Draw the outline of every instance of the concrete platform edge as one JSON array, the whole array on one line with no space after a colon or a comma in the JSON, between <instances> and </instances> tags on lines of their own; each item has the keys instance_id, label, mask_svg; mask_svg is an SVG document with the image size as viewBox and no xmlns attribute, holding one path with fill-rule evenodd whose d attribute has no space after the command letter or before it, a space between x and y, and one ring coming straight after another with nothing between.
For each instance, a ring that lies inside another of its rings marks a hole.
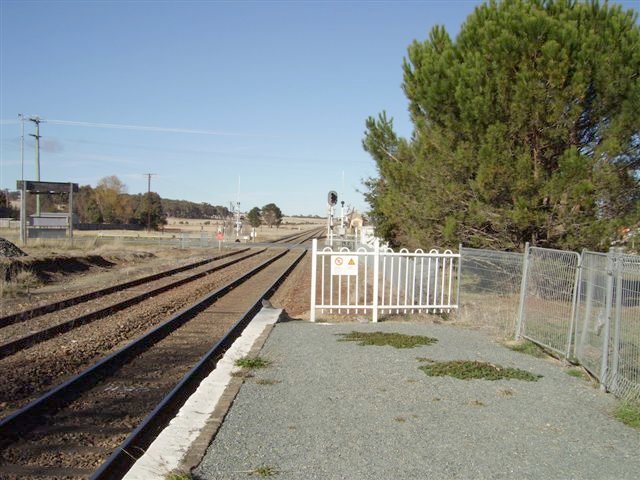
<instances>
[{"instance_id":1,"label":"concrete platform edge","mask_svg":"<svg viewBox=\"0 0 640 480\"><path fill-rule=\"evenodd\" d=\"M164 480L168 474L175 471L188 472L199 464L212 440L215 436L243 383L243 378L232 376L240 369L234 365L234 361L245 356L258 354L282 313L281 309L263 308L250 323L218 363L216 368L201 384L180 410L177 415L136 462L123 478L127 480Z\"/></svg>"}]
</instances>

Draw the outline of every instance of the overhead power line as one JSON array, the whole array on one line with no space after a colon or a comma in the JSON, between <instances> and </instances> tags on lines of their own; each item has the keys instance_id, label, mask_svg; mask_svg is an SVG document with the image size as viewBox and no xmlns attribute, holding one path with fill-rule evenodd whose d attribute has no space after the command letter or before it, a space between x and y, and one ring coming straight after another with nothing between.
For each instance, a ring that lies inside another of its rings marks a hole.
<instances>
[{"instance_id":1,"label":"overhead power line","mask_svg":"<svg viewBox=\"0 0 640 480\"><path fill-rule=\"evenodd\" d=\"M266 137L266 135L239 133L225 132L208 130L188 129L180 128L162 127L137 125L102 123L54 119L47 119L47 122L51 124L100 128L105 128L131 130L155 132L174 133L180 133L217 136L231 136L254 137Z\"/></svg>"}]
</instances>

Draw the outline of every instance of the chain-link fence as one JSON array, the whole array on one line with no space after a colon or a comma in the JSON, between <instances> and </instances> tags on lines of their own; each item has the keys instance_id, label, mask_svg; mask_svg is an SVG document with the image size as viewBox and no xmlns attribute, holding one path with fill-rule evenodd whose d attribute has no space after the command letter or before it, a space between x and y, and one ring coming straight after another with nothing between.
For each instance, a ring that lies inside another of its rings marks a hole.
<instances>
[{"instance_id":1,"label":"chain-link fence","mask_svg":"<svg viewBox=\"0 0 640 480\"><path fill-rule=\"evenodd\" d=\"M561 355L570 357L576 291L579 271L580 257L578 253L531 247L525 259L522 291L516 336L530 339Z\"/></svg>"},{"instance_id":2,"label":"chain-link fence","mask_svg":"<svg viewBox=\"0 0 640 480\"><path fill-rule=\"evenodd\" d=\"M612 252L608 254L589 252L577 253L531 247L524 254L461 248L460 317L462 322L487 327L502 338L524 337L564 357L577 360L609 390L622 398L640 400L640 257Z\"/></svg>"},{"instance_id":3,"label":"chain-link fence","mask_svg":"<svg viewBox=\"0 0 640 480\"><path fill-rule=\"evenodd\" d=\"M523 267L523 253L505 252L460 247L461 259L462 264L461 273L458 317L460 322L486 328L499 337L513 339L518 311L520 289Z\"/></svg>"},{"instance_id":4,"label":"chain-link fence","mask_svg":"<svg viewBox=\"0 0 640 480\"><path fill-rule=\"evenodd\" d=\"M640 257L611 252L607 255L585 251L582 256L583 261L578 308L576 318L576 356L585 367L604 384L607 389L622 397L640 399Z\"/></svg>"}]
</instances>

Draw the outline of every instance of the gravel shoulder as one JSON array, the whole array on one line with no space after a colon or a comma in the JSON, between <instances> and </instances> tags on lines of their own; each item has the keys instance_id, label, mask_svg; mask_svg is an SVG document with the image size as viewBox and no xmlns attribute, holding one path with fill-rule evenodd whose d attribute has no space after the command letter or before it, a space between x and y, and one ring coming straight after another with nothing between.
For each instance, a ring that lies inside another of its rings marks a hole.
<instances>
[{"instance_id":1,"label":"gravel shoulder","mask_svg":"<svg viewBox=\"0 0 640 480\"><path fill-rule=\"evenodd\" d=\"M636 479L640 468L640 433L616 421L611 415L616 400L583 380L569 376L560 363L511 351L478 332L445 325L398 323L363 324L353 323L331 325L293 321L277 324L260 354L273 362L271 366L254 372L255 377L247 378L200 466L194 472L194 479L244 479L258 468L267 467L281 479L469 479ZM513 380L459 380L448 377L429 377L420 370L417 356L438 360L477 360L520 369L544 376L536 382ZM437 344L409 349L369 346L339 341L336 335L354 330L395 332L436 337Z\"/></svg>"}]
</instances>

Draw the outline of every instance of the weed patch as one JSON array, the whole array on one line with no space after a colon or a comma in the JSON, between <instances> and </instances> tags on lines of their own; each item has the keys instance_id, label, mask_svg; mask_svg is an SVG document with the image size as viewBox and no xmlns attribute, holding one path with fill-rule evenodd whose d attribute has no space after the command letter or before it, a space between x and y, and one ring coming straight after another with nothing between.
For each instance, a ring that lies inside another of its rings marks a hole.
<instances>
[{"instance_id":1,"label":"weed patch","mask_svg":"<svg viewBox=\"0 0 640 480\"><path fill-rule=\"evenodd\" d=\"M270 466L261 466L253 469L250 473L253 475L261 477L265 477L274 476L278 474L278 470L274 467Z\"/></svg>"},{"instance_id":2,"label":"weed patch","mask_svg":"<svg viewBox=\"0 0 640 480\"><path fill-rule=\"evenodd\" d=\"M543 376L530 373L519 369L502 367L490 363L475 361L460 361L438 362L429 359L419 358L418 360L422 362L427 362L428 364L418 368L430 376L450 376L462 380L481 379L488 380L515 379L527 381L536 381Z\"/></svg>"},{"instance_id":3,"label":"weed patch","mask_svg":"<svg viewBox=\"0 0 640 480\"><path fill-rule=\"evenodd\" d=\"M175 472L171 472L173 473L169 473L165 480L192 480L193 476L189 473Z\"/></svg>"},{"instance_id":4,"label":"weed patch","mask_svg":"<svg viewBox=\"0 0 640 480\"><path fill-rule=\"evenodd\" d=\"M514 351L530 355L539 358L543 358L547 356L547 354L543 348L536 344L527 340L522 342L508 343L504 344L510 349Z\"/></svg>"},{"instance_id":5,"label":"weed patch","mask_svg":"<svg viewBox=\"0 0 640 480\"><path fill-rule=\"evenodd\" d=\"M254 369L265 368L271 365L271 361L261 357L257 356L253 357L245 357L235 360L235 366L242 368L249 369Z\"/></svg>"},{"instance_id":6,"label":"weed patch","mask_svg":"<svg viewBox=\"0 0 640 480\"><path fill-rule=\"evenodd\" d=\"M352 341L357 342L361 346L366 346L370 345L379 346L392 346L395 348L413 348L420 345L430 345L436 343L437 339L425 336L408 335L397 333L373 332L363 332L354 331L344 334L336 334L343 337L338 341Z\"/></svg>"},{"instance_id":7,"label":"weed patch","mask_svg":"<svg viewBox=\"0 0 640 480\"><path fill-rule=\"evenodd\" d=\"M583 369L579 368L568 368L570 369L566 370L567 375L577 378L578 378L582 379L590 382L591 378Z\"/></svg>"},{"instance_id":8,"label":"weed patch","mask_svg":"<svg viewBox=\"0 0 640 480\"><path fill-rule=\"evenodd\" d=\"M640 430L640 403L636 402L622 402L616 409L614 413L615 418L627 425L635 429Z\"/></svg>"},{"instance_id":9,"label":"weed patch","mask_svg":"<svg viewBox=\"0 0 640 480\"><path fill-rule=\"evenodd\" d=\"M281 383L281 381L272 379L259 379L255 381L256 384L263 385L275 385Z\"/></svg>"}]
</instances>

